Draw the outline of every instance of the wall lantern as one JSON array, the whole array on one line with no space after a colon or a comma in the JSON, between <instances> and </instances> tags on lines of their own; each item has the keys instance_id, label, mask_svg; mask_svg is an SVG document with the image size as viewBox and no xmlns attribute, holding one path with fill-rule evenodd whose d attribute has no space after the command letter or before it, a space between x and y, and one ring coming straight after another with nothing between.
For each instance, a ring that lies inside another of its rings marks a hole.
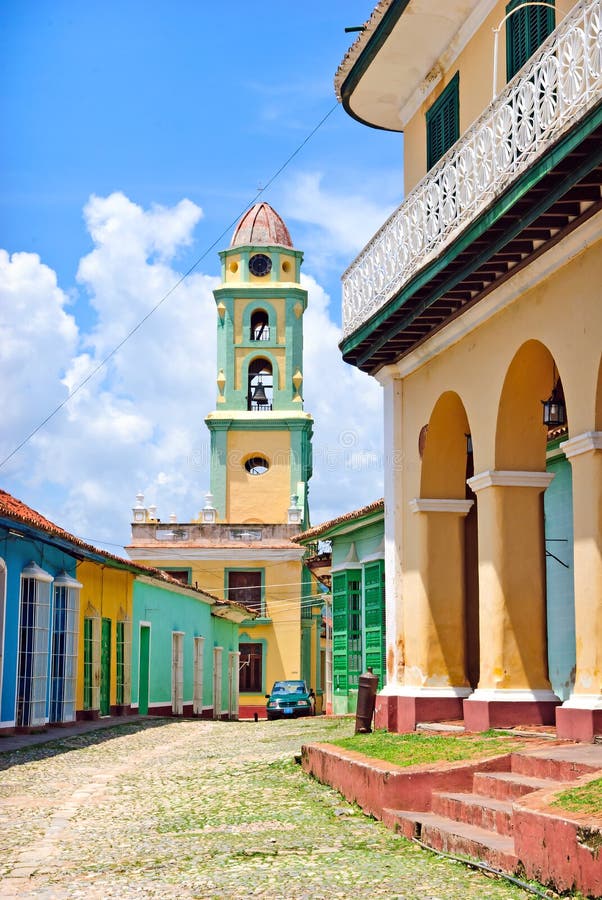
<instances>
[{"instance_id":1,"label":"wall lantern","mask_svg":"<svg viewBox=\"0 0 602 900\"><path fill-rule=\"evenodd\" d=\"M550 396L547 400L541 401L543 406L543 424L550 428L555 428L565 425L566 421L566 411L563 392L560 384L560 380L556 378L552 392Z\"/></svg>"}]
</instances>

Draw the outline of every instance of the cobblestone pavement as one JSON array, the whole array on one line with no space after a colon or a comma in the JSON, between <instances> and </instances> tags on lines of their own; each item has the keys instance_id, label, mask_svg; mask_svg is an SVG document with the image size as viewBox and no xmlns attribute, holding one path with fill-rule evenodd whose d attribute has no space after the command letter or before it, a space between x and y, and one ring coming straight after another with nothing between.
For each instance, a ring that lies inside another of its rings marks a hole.
<instances>
[{"instance_id":1,"label":"cobblestone pavement","mask_svg":"<svg viewBox=\"0 0 602 900\"><path fill-rule=\"evenodd\" d=\"M350 721L315 718L291 722L247 723L150 720L68 737L14 752L0 753L0 897L46 898L251 898L400 898L432 900L483 900L531 896L518 888L429 853L400 838L344 801L336 792L306 777L293 759L303 743L346 735L353 729Z\"/></svg>"}]
</instances>

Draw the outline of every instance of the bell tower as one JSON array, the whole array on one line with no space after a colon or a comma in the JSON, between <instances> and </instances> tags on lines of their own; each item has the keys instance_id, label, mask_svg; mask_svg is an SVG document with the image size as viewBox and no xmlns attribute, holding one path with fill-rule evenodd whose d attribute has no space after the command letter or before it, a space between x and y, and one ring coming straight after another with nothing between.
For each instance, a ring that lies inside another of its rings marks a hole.
<instances>
[{"instance_id":1,"label":"bell tower","mask_svg":"<svg viewBox=\"0 0 602 900\"><path fill-rule=\"evenodd\" d=\"M312 417L303 410L303 317L307 304L307 292L299 285L303 253L294 248L287 227L279 215L266 203L259 203L243 215L235 230L229 249L221 251L222 283L214 292L217 309L217 408L205 418L211 435L211 491L217 522L236 524L309 524L307 486L311 473Z\"/></svg>"}]
</instances>

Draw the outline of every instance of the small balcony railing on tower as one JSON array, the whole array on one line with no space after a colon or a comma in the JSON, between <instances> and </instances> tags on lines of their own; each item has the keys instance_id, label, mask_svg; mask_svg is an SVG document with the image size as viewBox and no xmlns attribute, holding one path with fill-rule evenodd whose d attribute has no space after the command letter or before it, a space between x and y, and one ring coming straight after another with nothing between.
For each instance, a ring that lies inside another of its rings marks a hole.
<instances>
[{"instance_id":1,"label":"small balcony railing on tower","mask_svg":"<svg viewBox=\"0 0 602 900\"><path fill-rule=\"evenodd\" d=\"M250 400L248 404L248 409L251 411L261 412L272 411L272 403L270 402L260 403Z\"/></svg>"},{"instance_id":2,"label":"small balcony railing on tower","mask_svg":"<svg viewBox=\"0 0 602 900\"><path fill-rule=\"evenodd\" d=\"M602 17L600 0L581 0L482 114L428 173L384 224L342 276L343 304L343 338L347 338L399 293L422 268L438 256L498 197L514 183L566 132L581 121L599 103L602 86Z\"/></svg>"},{"instance_id":3,"label":"small balcony railing on tower","mask_svg":"<svg viewBox=\"0 0 602 900\"><path fill-rule=\"evenodd\" d=\"M266 325L262 325L252 326L250 332L250 341L270 341L270 329L269 325L265 324Z\"/></svg>"}]
</instances>

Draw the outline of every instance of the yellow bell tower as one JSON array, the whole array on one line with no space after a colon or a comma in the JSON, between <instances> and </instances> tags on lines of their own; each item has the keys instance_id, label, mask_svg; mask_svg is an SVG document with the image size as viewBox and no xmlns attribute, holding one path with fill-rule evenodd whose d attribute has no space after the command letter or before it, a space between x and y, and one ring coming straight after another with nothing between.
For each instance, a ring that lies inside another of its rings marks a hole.
<instances>
[{"instance_id":1,"label":"yellow bell tower","mask_svg":"<svg viewBox=\"0 0 602 900\"><path fill-rule=\"evenodd\" d=\"M312 417L303 410L303 314L307 305L307 292L300 286L300 270L303 254L294 248L285 222L266 202L251 208L240 220L228 249L221 252L222 284L214 292L217 309L218 372L216 409L205 418L211 434L211 492L218 522L244 524L308 524L307 484L311 474Z\"/></svg>"}]
</instances>

